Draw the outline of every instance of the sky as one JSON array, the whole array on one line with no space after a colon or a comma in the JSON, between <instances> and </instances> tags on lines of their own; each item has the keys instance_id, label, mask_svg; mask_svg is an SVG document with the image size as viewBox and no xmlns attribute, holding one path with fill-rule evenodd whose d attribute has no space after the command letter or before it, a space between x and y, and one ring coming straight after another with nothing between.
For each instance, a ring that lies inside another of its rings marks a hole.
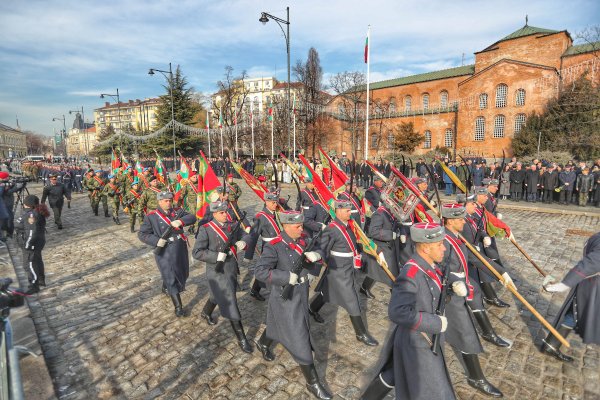
<instances>
[{"instance_id":1,"label":"sky","mask_svg":"<svg viewBox=\"0 0 600 400\"><path fill-rule=\"evenodd\" d=\"M76 110L83 108L86 121L93 120L93 110L105 104L99 93L114 93L119 89L121 101L154 97L165 93L165 79L161 74L147 75L149 68L168 70L170 61L174 67L178 65L194 89L205 94L216 92L216 82L223 78L225 66L232 66L236 75L245 70L250 77L275 77L281 81L288 79L285 38L274 20L264 25L258 21L262 10L285 20L286 6L290 6L291 65L299 59L305 60L311 46L319 52L326 86L332 75L345 71L366 71L363 57L367 26L371 25L371 82L458 66L474 62L473 54L523 26L527 14L530 26L569 31L573 37L587 27L599 24L600 2L593 0L518 0L486 1L458 0L454 1L380 0L361 1L349 0L299 0L286 2L271 0L127 0L107 1L85 0L1 0L0 5L0 123L21 129L49 135L62 127L62 120L52 122L53 118L66 116L67 130L72 126Z\"/></svg>"}]
</instances>

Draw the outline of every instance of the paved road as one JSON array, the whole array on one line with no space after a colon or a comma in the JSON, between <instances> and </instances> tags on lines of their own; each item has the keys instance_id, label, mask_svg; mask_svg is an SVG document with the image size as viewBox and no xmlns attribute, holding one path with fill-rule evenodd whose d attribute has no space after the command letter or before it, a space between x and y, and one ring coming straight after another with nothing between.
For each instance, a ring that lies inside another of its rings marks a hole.
<instances>
[{"instance_id":1,"label":"paved road","mask_svg":"<svg viewBox=\"0 0 600 400\"><path fill-rule=\"evenodd\" d=\"M63 399L177 398L188 399L301 399L308 398L301 372L287 352L279 345L275 351L277 358L273 363L266 363L257 351L249 356L239 350L228 322L220 317L217 327L210 327L198 317L207 295L203 263L193 262L187 289L182 298L191 317L175 319L171 301L160 292L160 276L149 251L128 229L127 218L123 217L121 226L115 226L110 218L93 216L85 196L75 194L72 209L65 209L63 220L66 229L59 231L49 222L48 243L44 255L49 286L29 302L42 347L59 396ZM510 399L600 399L600 348L581 344L580 338L570 337L574 364L562 364L540 354L536 348L545 334L538 321L501 288L501 297L512 305L507 309L491 309L491 319L499 334L515 341L509 351L484 344L486 352L481 358L486 375ZM371 378L381 345L374 350L357 342L346 312L327 305L322 310L327 323L311 325L316 341L317 368L338 398L354 399ZM595 216L552 215L528 211L504 210L504 215L520 243L543 268L560 278L580 257L586 237L566 232L569 228L592 232L600 227L600 218ZM531 265L509 243L501 242L500 247L520 291L542 314L552 319L564 298L564 294L542 294L539 290L541 279ZM389 328L387 317L388 289L378 284L373 291L378 298L365 304L370 331L380 342L384 341ZM256 302L244 291L237 295L249 339L258 337L264 328L266 303ZM461 399L483 399L467 385L458 362L447 348L449 366L456 391ZM259 210L254 194L245 193L241 204L253 204L248 213ZM246 268L242 268L243 287L247 288L251 279ZM21 256L12 245L11 251L19 266ZM27 279L18 266L17 271L23 285Z\"/></svg>"}]
</instances>

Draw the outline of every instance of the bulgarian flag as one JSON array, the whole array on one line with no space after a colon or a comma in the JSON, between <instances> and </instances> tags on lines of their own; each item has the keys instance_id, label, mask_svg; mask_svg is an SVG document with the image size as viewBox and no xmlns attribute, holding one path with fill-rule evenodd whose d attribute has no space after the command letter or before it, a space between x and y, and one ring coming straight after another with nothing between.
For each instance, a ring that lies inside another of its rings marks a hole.
<instances>
[{"instance_id":1,"label":"bulgarian flag","mask_svg":"<svg viewBox=\"0 0 600 400\"><path fill-rule=\"evenodd\" d=\"M140 160L136 160L134 171L134 175L137 177L142 176L143 174L143 167L139 161Z\"/></svg>"},{"instance_id":2,"label":"bulgarian flag","mask_svg":"<svg viewBox=\"0 0 600 400\"><path fill-rule=\"evenodd\" d=\"M166 175L166 171L163 164L162 160L158 154L155 149L156 157L157 157L155 163L155 170L154 174L157 179L162 183L165 185L168 185L168 181Z\"/></svg>"},{"instance_id":3,"label":"bulgarian flag","mask_svg":"<svg viewBox=\"0 0 600 400\"><path fill-rule=\"evenodd\" d=\"M327 165L329 170L330 175L333 181L333 190L336 191L349 180L348 176L338 166L326 153L322 148L319 148L319 152L320 152L323 165L323 170L325 174L325 165ZM323 163L324 159L326 163Z\"/></svg>"},{"instance_id":4,"label":"bulgarian flag","mask_svg":"<svg viewBox=\"0 0 600 400\"><path fill-rule=\"evenodd\" d=\"M209 130L210 127L209 122L209 112L207 109L206 118L205 129Z\"/></svg>"},{"instance_id":5,"label":"bulgarian flag","mask_svg":"<svg viewBox=\"0 0 600 400\"><path fill-rule=\"evenodd\" d=\"M248 185L258 196L264 202L264 194L268 191L266 187L251 174L243 168L238 164L234 162L231 162L232 166L237 173L241 176Z\"/></svg>"},{"instance_id":6,"label":"bulgarian flag","mask_svg":"<svg viewBox=\"0 0 600 400\"><path fill-rule=\"evenodd\" d=\"M490 212L484 208L484 215L486 227L486 230L490 237L507 238L511 235L511 231L507 224L506 224L495 216Z\"/></svg>"},{"instance_id":7,"label":"bulgarian flag","mask_svg":"<svg viewBox=\"0 0 600 400\"><path fill-rule=\"evenodd\" d=\"M220 110L219 117L219 122L218 127L221 129L223 127L223 123L222 110Z\"/></svg>"},{"instance_id":8,"label":"bulgarian flag","mask_svg":"<svg viewBox=\"0 0 600 400\"><path fill-rule=\"evenodd\" d=\"M369 48L368 49L369 44L370 28L368 30L365 42L364 53L364 62L367 63L368 63Z\"/></svg>"},{"instance_id":9,"label":"bulgarian flag","mask_svg":"<svg viewBox=\"0 0 600 400\"><path fill-rule=\"evenodd\" d=\"M111 170L113 175L117 174L121 165L120 160L120 159L117 154L115 149L113 147L111 157Z\"/></svg>"},{"instance_id":10,"label":"bulgarian flag","mask_svg":"<svg viewBox=\"0 0 600 400\"><path fill-rule=\"evenodd\" d=\"M122 152L120 154L121 162L123 169L125 169L129 167L130 165L128 161Z\"/></svg>"},{"instance_id":11,"label":"bulgarian flag","mask_svg":"<svg viewBox=\"0 0 600 400\"><path fill-rule=\"evenodd\" d=\"M269 104L268 109L268 113L267 117L268 121L274 122L273 121L273 108L272 101L270 101Z\"/></svg>"},{"instance_id":12,"label":"bulgarian flag","mask_svg":"<svg viewBox=\"0 0 600 400\"><path fill-rule=\"evenodd\" d=\"M200 155L198 173L198 182L197 191L199 195L197 197L197 208L196 217L201 220L205 215L211 201L211 194L216 193L216 189L220 186L219 180L209 163L208 163L204 154L201 150Z\"/></svg>"},{"instance_id":13,"label":"bulgarian flag","mask_svg":"<svg viewBox=\"0 0 600 400\"><path fill-rule=\"evenodd\" d=\"M189 179L190 168L184 156L180 156L180 163L181 167L176 176L177 182L175 190L174 201L177 202L181 194L181 191L187 183Z\"/></svg>"}]
</instances>

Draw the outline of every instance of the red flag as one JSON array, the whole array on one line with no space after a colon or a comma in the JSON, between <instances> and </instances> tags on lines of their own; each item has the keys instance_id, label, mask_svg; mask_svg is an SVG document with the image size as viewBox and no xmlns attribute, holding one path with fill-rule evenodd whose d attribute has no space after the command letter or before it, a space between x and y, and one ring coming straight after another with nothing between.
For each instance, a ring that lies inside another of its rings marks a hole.
<instances>
[{"instance_id":1,"label":"red flag","mask_svg":"<svg viewBox=\"0 0 600 400\"><path fill-rule=\"evenodd\" d=\"M334 195L323 181L320 176L318 176L312 167L302 154L298 156L302 162L312 175L313 179L313 183L316 191L319 196L322 203L326 208L329 208L330 213L334 218L335 216L334 206L333 203L335 199Z\"/></svg>"},{"instance_id":2,"label":"red flag","mask_svg":"<svg viewBox=\"0 0 600 400\"><path fill-rule=\"evenodd\" d=\"M322 155L322 158L326 159L329 166L331 177L333 181L333 188L335 192L340 186L347 184L346 183L349 179L345 172L342 171L338 166L326 153L322 148L318 148Z\"/></svg>"},{"instance_id":3,"label":"red flag","mask_svg":"<svg viewBox=\"0 0 600 400\"><path fill-rule=\"evenodd\" d=\"M200 150L200 156L198 174L198 191L197 210L196 214L197 218L203 218L211 201L210 197L212 193L216 192L216 190L220 185L219 179L206 159L204 153Z\"/></svg>"},{"instance_id":4,"label":"red flag","mask_svg":"<svg viewBox=\"0 0 600 400\"><path fill-rule=\"evenodd\" d=\"M247 171L242 168L238 163L232 162L231 164L235 170L244 180L248 185L259 197L264 202L264 194L268 191L266 187L260 182L251 174Z\"/></svg>"}]
</instances>

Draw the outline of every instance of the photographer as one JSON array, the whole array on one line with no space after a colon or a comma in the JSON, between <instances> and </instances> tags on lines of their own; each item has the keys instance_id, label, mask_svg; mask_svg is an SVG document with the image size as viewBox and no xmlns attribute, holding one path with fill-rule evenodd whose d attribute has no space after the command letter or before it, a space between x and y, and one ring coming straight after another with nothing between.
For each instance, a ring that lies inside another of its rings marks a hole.
<instances>
[{"instance_id":1,"label":"photographer","mask_svg":"<svg viewBox=\"0 0 600 400\"><path fill-rule=\"evenodd\" d=\"M44 265L42 258L42 251L45 245L46 241L45 237L46 219L49 215L49 211L45 205L40 203L39 198L33 195L28 195L23 202L24 207L23 214L16 221L16 238L23 251L23 267L28 272L29 287L26 293L31 294L39 292L39 286L46 286L45 282Z\"/></svg>"},{"instance_id":2,"label":"photographer","mask_svg":"<svg viewBox=\"0 0 600 400\"><path fill-rule=\"evenodd\" d=\"M7 172L0 172L0 184L3 188L1 197L8 215L7 219L0 225L0 229L5 231L10 238L14 232L14 215L13 211L14 207L14 193L21 191L24 187L26 182L26 178L19 178L9 179Z\"/></svg>"},{"instance_id":3,"label":"photographer","mask_svg":"<svg viewBox=\"0 0 600 400\"><path fill-rule=\"evenodd\" d=\"M59 229L63 229L61 218L62 208L64 204L63 196L67 198L68 206L70 209L71 195L70 191L63 183L58 183L56 174L50 174L49 177L50 184L43 189L42 200L40 201L44 204L47 198L54 215L54 220Z\"/></svg>"}]
</instances>

